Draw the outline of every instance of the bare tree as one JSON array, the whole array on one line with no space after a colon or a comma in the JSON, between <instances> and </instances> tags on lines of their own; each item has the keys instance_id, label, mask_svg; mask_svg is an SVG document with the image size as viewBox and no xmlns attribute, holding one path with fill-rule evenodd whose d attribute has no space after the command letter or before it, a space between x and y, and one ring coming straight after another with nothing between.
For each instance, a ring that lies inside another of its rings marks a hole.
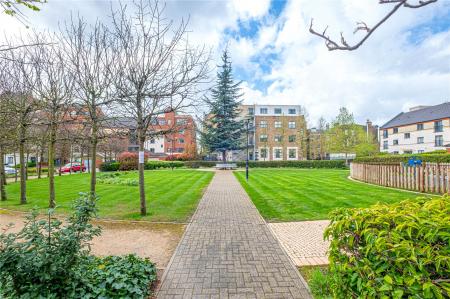
<instances>
[{"instance_id":1,"label":"bare tree","mask_svg":"<svg viewBox=\"0 0 450 299\"><path fill-rule=\"evenodd\" d=\"M412 4L410 0L379 0L379 4L395 4L389 12L378 22L372 27L369 27L365 22L361 21L356 23L356 27L353 33L356 33L362 31L366 33L360 41L353 45L349 45L347 41L342 32L341 33L340 40L339 42L329 37L326 33L328 26L320 33L313 29L313 18L311 21L309 29L310 33L317 36L321 38L325 41L325 44L329 51L338 50L343 50L352 51L358 49L372 34L372 33L384 23L402 7L406 8L415 9L423 7L436 2L439 0L419 0L416 4Z\"/></svg>"},{"instance_id":2,"label":"bare tree","mask_svg":"<svg viewBox=\"0 0 450 299\"><path fill-rule=\"evenodd\" d=\"M55 191L54 178L55 166L54 162L55 156L55 147L57 140L57 132L60 125L72 121L70 107L72 103L73 78L68 67L62 50L58 45L53 42L47 42L46 39L53 36L49 34L44 35L40 34L35 34L34 38L35 42L38 46L26 48L29 54L30 65L32 66L32 70L31 75L27 77L36 81L32 84L35 97L39 99L41 107L40 113L42 125L47 125L49 129L48 148L49 199L49 207L55 207Z\"/></svg>"},{"instance_id":3,"label":"bare tree","mask_svg":"<svg viewBox=\"0 0 450 299\"><path fill-rule=\"evenodd\" d=\"M193 48L189 46L187 39L187 23L182 20L178 26L174 26L172 22L165 20L163 16L164 8L156 1L134 2L135 14L130 16L124 6L113 13L114 34L117 41L117 47L120 51L117 62L119 74L116 86L121 107L136 123L137 136L139 147L139 177L140 207L141 215L146 215L147 211L144 184L144 145L151 122L159 115L169 111L177 111L192 105L198 94L197 84L201 83L207 79L209 58L209 52L203 48Z\"/></svg>"},{"instance_id":4,"label":"bare tree","mask_svg":"<svg viewBox=\"0 0 450 299\"><path fill-rule=\"evenodd\" d=\"M7 78L10 103L11 118L15 119L17 134L17 142L19 149L20 173L20 204L27 204L26 193L27 165L28 159L25 155L25 149L29 136L29 128L32 123L32 117L37 107L37 101L32 97L30 82L35 82L27 76L32 76L31 67L27 60L26 53L23 49L9 52L8 74L4 74Z\"/></svg>"},{"instance_id":5,"label":"bare tree","mask_svg":"<svg viewBox=\"0 0 450 299\"><path fill-rule=\"evenodd\" d=\"M112 92L117 72L115 69L117 57L117 51L114 49L110 34L106 26L98 21L92 26L88 26L83 19L79 18L76 20L72 19L72 22L66 27L62 41L69 64L74 76L76 86L75 91L75 95L81 105L81 109L85 115L84 119L90 131L90 144L91 154L94 162L97 155L97 148L99 141L103 136L103 124L108 120L103 111L110 106L114 99ZM90 191L95 194L96 186L96 162L91 163L91 174Z\"/></svg>"}]
</instances>

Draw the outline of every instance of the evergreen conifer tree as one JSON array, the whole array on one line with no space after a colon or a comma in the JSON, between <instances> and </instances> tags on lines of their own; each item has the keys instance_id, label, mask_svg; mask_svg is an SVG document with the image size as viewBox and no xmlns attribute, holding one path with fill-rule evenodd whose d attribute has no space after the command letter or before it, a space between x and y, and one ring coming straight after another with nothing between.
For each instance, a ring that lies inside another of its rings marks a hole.
<instances>
[{"instance_id":1,"label":"evergreen conifer tree","mask_svg":"<svg viewBox=\"0 0 450 299\"><path fill-rule=\"evenodd\" d=\"M227 151L240 149L242 146L242 137L244 125L242 120L238 120L239 110L242 95L240 85L242 81L236 82L233 80L231 61L226 49L222 56L222 64L217 76L216 86L212 89L211 98L206 101L210 108L209 117L205 120L204 127L204 132L202 133L203 143L211 153L215 151L221 152L223 161L226 162L226 155Z\"/></svg>"}]
</instances>

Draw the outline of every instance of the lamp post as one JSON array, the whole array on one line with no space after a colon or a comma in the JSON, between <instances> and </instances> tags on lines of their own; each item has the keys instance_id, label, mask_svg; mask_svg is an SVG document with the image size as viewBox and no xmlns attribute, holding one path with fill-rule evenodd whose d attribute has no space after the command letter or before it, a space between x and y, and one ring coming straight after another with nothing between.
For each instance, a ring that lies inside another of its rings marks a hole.
<instances>
[{"instance_id":1,"label":"lamp post","mask_svg":"<svg viewBox=\"0 0 450 299\"><path fill-rule=\"evenodd\" d=\"M249 175L249 140L249 119L246 119L246 180L248 183Z\"/></svg>"}]
</instances>

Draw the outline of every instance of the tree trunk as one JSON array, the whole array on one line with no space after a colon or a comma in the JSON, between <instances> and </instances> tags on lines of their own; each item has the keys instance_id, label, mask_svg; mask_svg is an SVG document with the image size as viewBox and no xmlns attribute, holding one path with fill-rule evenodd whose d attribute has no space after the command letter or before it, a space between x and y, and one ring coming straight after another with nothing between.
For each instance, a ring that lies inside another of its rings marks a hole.
<instances>
[{"instance_id":1,"label":"tree trunk","mask_svg":"<svg viewBox=\"0 0 450 299\"><path fill-rule=\"evenodd\" d=\"M97 130L95 124L93 127L91 141L91 153L92 157L91 170L91 175L90 190L92 194L95 194L96 190L96 166L97 146L98 141L97 136Z\"/></svg>"},{"instance_id":2,"label":"tree trunk","mask_svg":"<svg viewBox=\"0 0 450 299\"><path fill-rule=\"evenodd\" d=\"M21 125L19 132L19 149L20 171L20 204L25 204L27 203L26 194L26 165L24 149L25 145L25 127Z\"/></svg>"},{"instance_id":3,"label":"tree trunk","mask_svg":"<svg viewBox=\"0 0 450 299\"><path fill-rule=\"evenodd\" d=\"M49 188L49 208L53 208L56 206L55 201L55 190L54 177L55 165L54 161L55 157L56 132L56 124L52 122L50 129L51 130L50 135L48 153L48 166Z\"/></svg>"},{"instance_id":4,"label":"tree trunk","mask_svg":"<svg viewBox=\"0 0 450 299\"><path fill-rule=\"evenodd\" d=\"M40 152L38 148L36 151L36 166L37 178L39 179L41 178L40 173L40 166L41 168L40 158L39 156Z\"/></svg>"},{"instance_id":5,"label":"tree trunk","mask_svg":"<svg viewBox=\"0 0 450 299\"><path fill-rule=\"evenodd\" d=\"M17 166L16 168L17 163L16 152L14 149L13 155L14 153L13 159L14 157L14 169L16 170L15 173L15 182L19 181L18 180Z\"/></svg>"},{"instance_id":6,"label":"tree trunk","mask_svg":"<svg viewBox=\"0 0 450 299\"><path fill-rule=\"evenodd\" d=\"M2 163L1 168L3 171L3 176L2 174L3 180L3 185L7 186L5 185L7 185L6 174L4 168L4 164L6 156L6 154L4 154L4 150L2 148L1 152L2 152L3 165Z\"/></svg>"},{"instance_id":7,"label":"tree trunk","mask_svg":"<svg viewBox=\"0 0 450 299\"><path fill-rule=\"evenodd\" d=\"M226 163L226 151L222 151L222 159L223 163Z\"/></svg>"},{"instance_id":8,"label":"tree trunk","mask_svg":"<svg viewBox=\"0 0 450 299\"><path fill-rule=\"evenodd\" d=\"M147 214L146 203L145 191L144 174L144 163L139 163L142 161L138 161L139 181L140 204L140 211L142 216L144 216ZM139 156L141 152L144 152L144 146L145 138L144 133L142 128L138 128L139 151Z\"/></svg>"},{"instance_id":9,"label":"tree trunk","mask_svg":"<svg viewBox=\"0 0 450 299\"><path fill-rule=\"evenodd\" d=\"M80 173L83 173L84 159L84 148L82 144L80 147L80 163L81 167L80 165L81 170Z\"/></svg>"},{"instance_id":10,"label":"tree trunk","mask_svg":"<svg viewBox=\"0 0 450 299\"><path fill-rule=\"evenodd\" d=\"M6 180L5 172L4 167L4 158L3 149L4 148L0 147L0 195L1 201L5 201L7 199L6 194L5 186Z\"/></svg>"}]
</instances>

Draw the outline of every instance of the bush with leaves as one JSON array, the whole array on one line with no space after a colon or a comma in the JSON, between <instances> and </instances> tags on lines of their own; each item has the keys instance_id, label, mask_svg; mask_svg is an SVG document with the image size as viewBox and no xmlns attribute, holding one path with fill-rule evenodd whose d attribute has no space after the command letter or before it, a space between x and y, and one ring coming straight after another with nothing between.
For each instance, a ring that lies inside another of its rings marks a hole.
<instances>
[{"instance_id":1,"label":"bush with leaves","mask_svg":"<svg viewBox=\"0 0 450 299\"><path fill-rule=\"evenodd\" d=\"M83 194L75 203L75 212L67 220L65 224L60 220L52 218L53 209L48 210L48 220L40 220L35 210L26 219L25 225L19 233L1 233L0 238L0 277L1 291L5 297L23 297L36 298L40 296L46 298L61 298L76 291L82 276L77 270L89 251L89 242L95 236L100 235L100 229L89 223L90 219L96 215L96 198L92 198L87 194Z\"/></svg>"},{"instance_id":2,"label":"bush with leaves","mask_svg":"<svg viewBox=\"0 0 450 299\"><path fill-rule=\"evenodd\" d=\"M150 261L134 256L98 258L90 255L90 249L89 242L96 236L100 235L100 229L90 224L90 220L97 214L96 204L97 198L83 192L74 205L75 212L64 222L52 217L53 210L49 210L48 219L44 220L39 219L35 210L26 219L23 229L17 233L0 233L0 298L148 298L150 284L156 280L156 268Z\"/></svg>"},{"instance_id":3,"label":"bush with leaves","mask_svg":"<svg viewBox=\"0 0 450 299\"><path fill-rule=\"evenodd\" d=\"M433 151L433 152L418 154L379 154L375 156L361 157L357 157L353 162L368 163L373 163L377 164L381 163L385 164L386 163L404 163L408 162L412 158L418 158L424 162L441 163L450 163L450 154L445 151Z\"/></svg>"},{"instance_id":4,"label":"bush with leaves","mask_svg":"<svg viewBox=\"0 0 450 299\"><path fill-rule=\"evenodd\" d=\"M378 204L370 208L350 209L338 209L331 213L331 223L325 232L325 237L331 240L329 255L330 271L333 277L333 285L334 296L338 298L449 298L450 294L450 200L448 196L437 198L420 198L389 205L385 204Z\"/></svg>"},{"instance_id":5,"label":"bush with leaves","mask_svg":"<svg viewBox=\"0 0 450 299\"><path fill-rule=\"evenodd\" d=\"M104 162L102 163L101 163L99 168L101 172L105 172L118 171L120 166L120 163L118 162Z\"/></svg>"}]
</instances>

